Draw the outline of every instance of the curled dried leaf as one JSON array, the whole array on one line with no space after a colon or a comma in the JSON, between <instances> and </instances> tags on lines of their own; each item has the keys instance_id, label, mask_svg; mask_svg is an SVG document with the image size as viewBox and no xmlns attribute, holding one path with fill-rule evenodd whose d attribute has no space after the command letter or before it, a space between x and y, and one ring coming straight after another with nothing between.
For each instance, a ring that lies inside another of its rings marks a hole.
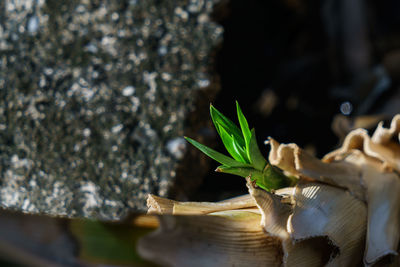
<instances>
[{"instance_id":1,"label":"curled dried leaf","mask_svg":"<svg viewBox=\"0 0 400 267\"><path fill-rule=\"evenodd\" d=\"M310 235L298 240L293 238L292 226L290 225L294 210L300 208L292 205L292 201L298 202L291 197L296 197L296 188L287 188L279 190L276 195L253 187L251 183L248 184L250 195L254 197L260 210L262 215L261 224L266 232L270 235L279 238L281 241L284 254L282 259L285 266L302 266L306 267L315 266L323 266L328 262L332 255L336 255L337 248L329 238L325 235ZM296 204L302 206L304 203L300 202ZM310 216L309 220L314 219ZM359 258L361 261L361 254Z\"/></svg>"},{"instance_id":2,"label":"curled dried leaf","mask_svg":"<svg viewBox=\"0 0 400 267\"><path fill-rule=\"evenodd\" d=\"M365 200L365 189L361 182L359 170L351 164L346 162L325 163L306 152L295 144L280 144L274 139L270 138L268 142L270 144L271 148L269 159L271 163L292 174L310 180L310 179L349 189L352 194L361 200Z\"/></svg>"},{"instance_id":3,"label":"curled dried leaf","mask_svg":"<svg viewBox=\"0 0 400 267\"><path fill-rule=\"evenodd\" d=\"M288 217L289 217L292 211L291 205L285 204L282 201L282 197L278 195L254 188L250 180L248 178L247 186L248 186L250 195L253 197L257 205L261 212L262 217L261 220L261 225L264 229L269 235L278 237L282 240L285 240L289 238L289 234L286 229Z\"/></svg>"},{"instance_id":4,"label":"curled dried leaf","mask_svg":"<svg viewBox=\"0 0 400 267\"><path fill-rule=\"evenodd\" d=\"M384 128L382 122L380 122L372 137L372 141L376 143L382 144L386 144L390 142L393 138L397 138L397 141L400 141L400 135L399 137L400 131L400 113L393 118L391 123L390 128Z\"/></svg>"},{"instance_id":5,"label":"curled dried leaf","mask_svg":"<svg viewBox=\"0 0 400 267\"><path fill-rule=\"evenodd\" d=\"M358 129L354 130L347 135L341 147L340 148L329 153L324 157L324 161L330 162L342 159L353 150L357 150L361 151L367 155L375 158L382 162L384 167L400 171L400 145L399 141L400 125L400 115L398 115L393 118L390 129L385 129L382 123L379 124L377 129L374 133L372 139L368 134L366 130L362 129Z\"/></svg>"},{"instance_id":6,"label":"curled dried leaf","mask_svg":"<svg viewBox=\"0 0 400 267\"><path fill-rule=\"evenodd\" d=\"M354 266L362 261L362 252L364 248L365 235L367 224L367 210L365 204L342 189L326 185L313 183L307 183L296 186L294 197L296 203L293 209L293 213L288 222L288 231L294 241L299 241L315 237L327 237L330 243L337 247L339 251L337 254L332 254L327 266Z\"/></svg>"},{"instance_id":7,"label":"curled dried leaf","mask_svg":"<svg viewBox=\"0 0 400 267\"><path fill-rule=\"evenodd\" d=\"M395 172L383 172L381 166L382 163L375 158L369 157L359 151L352 151L354 152L345 159L359 166L362 172L363 183L365 184L367 191L368 215L368 226L366 240L366 249L364 258L364 262L367 266L371 266L385 257L397 255L398 246L400 237L400 178Z\"/></svg>"},{"instance_id":8,"label":"curled dried leaf","mask_svg":"<svg viewBox=\"0 0 400 267\"><path fill-rule=\"evenodd\" d=\"M354 130L346 137L342 146L324 157L324 161L332 163L347 162L358 168L360 173L361 183L365 188L366 201L368 208L368 227L366 239L366 249L364 257L364 261L365 265L369 266L397 254L399 240L400 216L400 179L398 173L400 169L400 146L399 142L400 124L400 115L396 115L393 119L389 128L384 128L382 123L379 124L376 130L371 138L365 130L361 129Z\"/></svg>"},{"instance_id":9,"label":"curled dried leaf","mask_svg":"<svg viewBox=\"0 0 400 267\"><path fill-rule=\"evenodd\" d=\"M332 253L336 251L336 247L335 247L330 244L328 239L319 237L316 237L303 240L300 242L295 242L291 239L284 240L282 243L284 252L283 260L284 266L289 267L316 267L325 266L328 262Z\"/></svg>"}]
</instances>

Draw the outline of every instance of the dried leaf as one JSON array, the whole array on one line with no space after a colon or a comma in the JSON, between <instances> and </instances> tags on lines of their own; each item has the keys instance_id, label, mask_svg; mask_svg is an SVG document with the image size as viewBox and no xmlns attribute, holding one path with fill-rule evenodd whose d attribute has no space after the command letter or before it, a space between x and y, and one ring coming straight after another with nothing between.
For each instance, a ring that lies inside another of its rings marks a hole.
<instances>
[{"instance_id":1,"label":"dried leaf","mask_svg":"<svg viewBox=\"0 0 400 267\"><path fill-rule=\"evenodd\" d=\"M362 129L357 129L349 133L344 140L343 144L340 148L329 153L324 157L324 161L331 162L334 160L338 160L342 159L353 150L359 150L363 152L367 155L378 159L387 167L400 171L400 145L399 141L400 123L400 115L396 115L393 119L391 124L391 128L387 129L383 128L382 123L380 123L372 138L368 134L366 130Z\"/></svg>"},{"instance_id":2,"label":"dried leaf","mask_svg":"<svg viewBox=\"0 0 400 267\"><path fill-rule=\"evenodd\" d=\"M345 159L361 167L363 181L367 189L368 217L368 225L365 256L364 261L367 266L370 266L382 259L383 257L397 255L398 246L400 237L400 180L398 175L393 172L382 172L381 163L376 159L367 156L359 151L355 151Z\"/></svg>"},{"instance_id":3,"label":"dried leaf","mask_svg":"<svg viewBox=\"0 0 400 267\"><path fill-rule=\"evenodd\" d=\"M138 246L138 250L141 256L146 259L151 260L164 266L250 266L281 266L282 262L282 254L281 245L278 239L266 235L259 224L261 216L252 212L240 211L226 211L214 215L192 216L171 216L165 215L160 217L160 228L156 231L140 240Z\"/></svg>"},{"instance_id":4,"label":"dried leaf","mask_svg":"<svg viewBox=\"0 0 400 267\"><path fill-rule=\"evenodd\" d=\"M307 236L301 239L294 239L290 223L293 216L293 210L300 208L291 205L292 201L289 196L295 197L296 188L289 188L278 190L279 195L267 192L253 187L251 182L248 181L250 195L254 197L260 210L262 215L261 224L267 233L280 239L282 243L283 253L283 260L284 266L302 266L306 267L315 266L322 266L326 264L332 255L336 255L335 252L337 249L326 235L313 235ZM298 205L303 205L299 201ZM359 258L362 258L360 252ZM309 220L314 219L310 217Z\"/></svg>"},{"instance_id":5,"label":"dried leaf","mask_svg":"<svg viewBox=\"0 0 400 267\"><path fill-rule=\"evenodd\" d=\"M296 175L303 178L310 179L349 189L352 194L361 200L365 200L365 189L361 182L359 170L350 163L344 162L326 163L312 156L295 144L280 144L271 137L268 141L271 147L271 150L269 156L269 161L283 170L293 175Z\"/></svg>"},{"instance_id":6,"label":"dried leaf","mask_svg":"<svg viewBox=\"0 0 400 267\"><path fill-rule=\"evenodd\" d=\"M252 208L256 206L255 201L248 195L243 196L226 200L219 202L181 202L159 197L149 194L147 200L148 210L148 214L162 214L185 215L193 215L206 214L219 211L232 210L248 208Z\"/></svg>"},{"instance_id":7,"label":"dried leaf","mask_svg":"<svg viewBox=\"0 0 400 267\"><path fill-rule=\"evenodd\" d=\"M315 237L327 237L332 244L340 250L337 255L332 254L327 266L354 266L362 261L366 229L367 225L367 210L365 204L361 201L352 196L344 190L330 186L321 184L311 183L304 184L300 183L296 188L294 196L295 204L293 211L293 215L289 217L288 226L288 230L293 240L299 241Z\"/></svg>"},{"instance_id":8,"label":"dried leaf","mask_svg":"<svg viewBox=\"0 0 400 267\"><path fill-rule=\"evenodd\" d=\"M249 192L256 202L259 209L260 209L262 216L261 221L261 225L264 229L269 235L278 237L283 240L288 239L289 235L286 228L288 218L292 211L292 206L282 203L282 197L278 195L267 192L259 189L255 189L252 185L251 181L248 180L247 185L249 189Z\"/></svg>"}]
</instances>

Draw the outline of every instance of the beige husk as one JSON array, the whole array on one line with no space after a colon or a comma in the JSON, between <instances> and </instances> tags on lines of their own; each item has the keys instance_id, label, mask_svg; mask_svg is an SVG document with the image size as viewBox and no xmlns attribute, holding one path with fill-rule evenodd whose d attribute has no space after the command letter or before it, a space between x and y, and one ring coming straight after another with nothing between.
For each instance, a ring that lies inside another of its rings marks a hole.
<instances>
[{"instance_id":1,"label":"beige husk","mask_svg":"<svg viewBox=\"0 0 400 267\"><path fill-rule=\"evenodd\" d=\"M277 236L283 241L284 259L285 266L320 266L324 264L324 260L328 261L328 266L352 266L362 261L361 253L364 247L364 241L366 226L366 209L365 204L342 189L315 183L299 184L290 191L294 205L283 204L281 197L253 187L248 183L250 193L255 199L262 214L261 224L267 233L273 236ZM325 239L325 253L321 253L321 249L315 250L316 242L322 243ZM334 253L334 248L339 249L338 253Z\"/></svg>"},{"instance_id":2,"label":"beige husk","mask_svg":"<svg viewBox=\"0 0 400 267\"><path fill-rule=\"evenodd\" d=\"M337 186L346 188L358 198L362 200L365 198L364 193L365 189L363 187L359 173L359 172L352 164L345 162L338 162L326 163L308 154L307 152L300 148L295 144L279 144L276 140L269 138L268 142L271 148L269 158L270 163L286 171L290 174L303 178L310 179Z\"/></svg>"},{"instance_id":3,"label":"beige husk","mask_svg":"<svg viewBox=\"0 0 400 267\"><path fill-rule=\"evenodd\" d=\"M314 237L326 237L330 243L339 249L336 255L331 254L327 266L354 266L362 261L362 253L364 246L367 218L367 212L365 204L345 191L331 186L310 183L296 185L296 190L294 196L296 203L294 207L293 213L288 222L288 229L291 233L291 237L295 242Z\"/></svg>"},{"instance_id":4,"label":"beige husk","mask_svg":"<svg viewBox=\"0 0 400 267\"><path fill-rule=\"evenodd\" d=\"M242 196L214 203L215 202L181 202L159 197L151 194L149 194L147 200L148 214L161 214L184 215L193 215L208 214L214 212L228 210L242 209L247 208L252 208L256 206L254 200L251 196L247 195Z\"/></svg>"},{"instance_id":5,"label":"beige husk","mask_svg":"<svg viewBox=\"0 0 400 267\"><path fill-rule=\"evenodd\" d=\"M366 249L364 259L366 265L372 265L383 257L390 255L397 255L397 251L398 247L400 230L400 181L398 175L392 172L383 172L380 169L380 164L377 160L367 156L359 151L353 153L345 160L349 161L353 161L361 167L363 180L367 189L368 217L368 227L366 239Z\"/></svg>"},{"instance_id":6,"label":"beige husk","mask_svg":"<svg viewBox=\"0 0 400 267\"><path fill-rule=\"evenodd\" d=\"M192 216L194 215L180 216L165 215L159 217L160 221L160 227L156 231L140 240L138 246L138 251L142 257L153 261L163 266L211 266L222 266L280 266L282 262L282 251L280 241L276 238L266 235L259 224L261 216L252 212L244 211L224 211L205 216Z\"/></svg>"},{"instance_id":7,"label":"beige husk","mask_svg":"<svg viewBox=\"0 0 400 267\"><path fill-rule=\"evenodd\" d=\"M400 146L399 142L400 124L400 114L392 119L391 128L385 129L381 123L371 138L364 129L358 129L349 133L340 148L328 154L321 160L312 156L294 144L280 144L271 137L268 142L271 147L269 158L270 163L279 167L286 173L298 177L300 182L294 187L281 189L271 193L257 188L248 179L249 195L238 198L216 203L177 202L150 195L148 202L150 214L202 214L202 216L190 216L160 217L161 227L150 239L146 239L140 244L142 255L175 266L195 265L208 266L214 262L218 262L218 266L259 266L279 266L356 266L361 263L368 267L384 260L390 261L390 256L396 256L400 239ZM242 216L249 216L249 228L244 229ZM242 259L250 260L249 253L254 249L257 255L252 258L252 265ZM266 243L261 243L262 239L270 240ZM209 245L211 249L205 249L205 244ZM392 264L398 263L398 256ZM268 252L260 253L261 248ZM191 257L197 258L189 263ZM189 250L189 244L195 248ZM184 240L179 242L171 239ZM233 256L235 250L238 256ZM262 215L256 214L255 209ZM234 232L239 230L240 234Z\"/></svg>"},{"instance_id":8,"label":"beige husk","mask_svg":"<svg viewBox=\"0 0 400 267\"><path fill-rule=\"evenodd\" d=\"M327 162L331 162L335 160L339 160L353 151L358 150L369 156L378 160L382 163L382 167L388 170L393 169L400 172L400 114L394 117L389 128L387 129L383 127L382 121L378 126L372 137L369 136L366 130L362 129L357 129L349 133L343 143L342 147L326 155L323 160Z\"/></svg>"},{"instance_id":9,"label":"beige husk","mask_svg":"<svg viewBox=\"0 0 400 267\"><path fill-rule=\"evenodd\" d=\"M288 224L287 223L290 216L293 211L293 208L291 202L283 199L289 195L283 196L276 194L269 193L263 190L257 189L253 187L251 182L248 181L247 185L248 185L250 195L255 199L262 215L261 224L267 234L279 238L282 243L283 255L282 259L284 266L302 266L306 267L319 266L323 265L324 261L321 253L313 247L313 240L309 240L305 241L301 244L293 242L287 229ZM290 188L292 189L285 192L291 194L295 188Z\"/></svg>"},{"instance_id":10,"label":"beige husk","mask_svg":"<svg viewBox=\"0 0 400 267\"><path fill-rule=\"evenodd\" d=\"M360 169L360 176L364 185L368 209L368 227L366 241L366 247L364 257L364 263L368 266L372 265L384 257L397 254L400 232L400 179L398 173L400 169L400 146L399 142L400 122L400 115L396 115L392 120L390 128L384 129L382 123L379 124L371 139L365 130L359 129L352 131L345 139L342 147L326 155L323 160L326 162L347 162Z\"/></svg>"}]
</instances>

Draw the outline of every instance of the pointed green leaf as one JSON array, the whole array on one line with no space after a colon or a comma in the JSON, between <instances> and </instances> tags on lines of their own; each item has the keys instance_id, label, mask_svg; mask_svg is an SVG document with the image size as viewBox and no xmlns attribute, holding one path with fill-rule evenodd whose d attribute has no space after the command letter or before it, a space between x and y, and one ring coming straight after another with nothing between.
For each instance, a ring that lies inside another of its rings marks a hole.
<instances>
[{"instance_id":1,"label":"pointed green leaf","mask_svg":"<svg viewBox=\"0 0 400 267\"><path fill-rule=\"evenodd\" d=\"M240 147L238 143L233 136L231 136L233 140L233 146L236 152L240 154L241 158L242 158L244 163L248 163L249 164L251 163L246 151L246 148L244 147Z\"/></svg>"},{"instance_id":2,"label":"pointed green leaf","mask_svg":"<svg viewBox=\"0 0 400 267\"><path fill-rule=\"evenodd\" d=\"M186 140L205 154L216 161L224 165L234 167L251 167L251 165L240 162L237 161L229 157L225 156L225 155L214 150L190 138L186 137L185 138Z\"/></svg>"},{"instance_id":3,"label":"pointed green leaf","mask_svg":"<svg viewBox=\"0 0 400 267\"><path fill-rule=\"evenodd\" d=\"M249 149L248 149L251 163L254 167L255 168L261 171L264 169L267 163L266 159L265 159L261 153L257 144L257 142L255 134L255 129L252 129L251 133L251 137L249 145Z\"/></svg>"},{"instance_id":4,"label":"pointed green leaf","mask_svg":"<svg viewBox=\"0 0 400 267\"><path fill-rule=\"evenodd\" d=\"M219 135L221 136L220 128L221 129L222 128L226 130L229 134L234 136L238 143L243 147L245 146L245 142L243 138L242 134L240 130L230 119L226 117L214 107L215 106L210 105L210 114L213 122Z\"/></svg>"},{"instance_id":5,"label":"pointed green leaf","mask_svg":"<svg viewBox=\"0 0 400 267\"><path fill-rule=\"evenodd\" d=\"M245 141L246 147L247 149L248 147L250 142L251 136L251 132L249 128L248 123L240 107L238 102L236 100L237 114L238 118L242 133Z\"/></svg>"},{"instance_id":6,"label":"pointed green leaf","mask_svg":"<svg viewBox=\"0 0 400 267\"><path fill-rule=\"evenodd\" d=\"M262 177L263 173L253 168L234 167L223 166L219 166L216 170L217 172L221 172L226 173L237 175L242 177L246 177L250 176L254 181L256 178L257 177Z\"/></svg>"},{"instance_id":7,"label":"pointed green leaf","mask_svg":"<svg viewBox=\"0 0 400 267\"><path fill-rule=\"evenodd\" d=\"M219 127L220 135L224 145L230 155L236 160L240 162L247 163L248 163L244 157L243 159L243 157L239 150L238 145L236 142L235 138L227 133L225 129L223 127Z\"/></svg>"},{"instance_id":8,"label":"pointed green leaf","mask_svg":"<svg viewBox=\"0 0 400 267\"><path fill-rule=\"evenodd\" d=\"M224 166L220 166L215 170L218 172L227 173L244 177L249 177L255 182L257 186L267 191L275 190L286 187L295 185L298 179L286 176L280 169L272 165L268 164L265 168L263 172L260 171L253 168L233 167Z\"/></svg>"},{"instance_id":9,"label":"pointed green leaf","mask_svg":"<svg viewBox=\"0 0 400 267\"><path fill-rule=\"evenodd\" d=\"M257 186L267 191L271 191L270 183L269 185L267 180L267 183L265 179L263 173L253 168L240 168L223 166L219 166L216 170L218 172L226 173L235 175L243 177L250 177L251 179L252 180L256 182Z\"/></svg>"}]
</instances>

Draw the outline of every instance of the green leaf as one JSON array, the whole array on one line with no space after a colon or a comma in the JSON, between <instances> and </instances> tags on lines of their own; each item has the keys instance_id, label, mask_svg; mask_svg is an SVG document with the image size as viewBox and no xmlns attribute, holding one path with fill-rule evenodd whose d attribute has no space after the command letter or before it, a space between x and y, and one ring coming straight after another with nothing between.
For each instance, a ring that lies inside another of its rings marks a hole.
<instances>
[{"instance_id":1,"label":"green leaf","mask_svg":"<svg viewBox=\"0 0 400 267\"><path fill-rule=\"evenodd\" d=\"M263 176L262 172L258 171L253 168L231 167L225 166L220 166L215 170L218 172L227 173L243 177L249 177L249 176L254 180L258 179L257 178L257 177L261 177Z\"/></svg>"},{"instance_id":2,"label":"green leaf","mask_svg":"<svg viewBox=\"0 0 400 267\"><path fill-rule=\"evenodd\" d=\"M257 186L267 191L269 191L275 188L271 188L271 184L265 179L264 174L260 171L253 168L240 168L234 167L220 166L215 170L218 172L226 173L235 175L243 177L250 177L251 179L252 180L256 182Z\"/></svg>"},{"instance_id":3,"label":"green leaf","mask_svg":"<svg viewBox=\"0 0 400 267\"><path fill-rule=\"evenodd\" d=\"M220 128L221 129L222 128L226 130L230 135L233 135L241 147L245 147L245 142L243 138L243 136L240 130L230 119L226 117L215 108L214 106L210 105L210 114L213 122L219 135L221 136Z\"/></svg>"},{"instance_id":4,"label":"green leaf","mask_svg":"<svg viewBox=\"0 0 400 267\"><path fill-rule=\"evenodd\" d=\"M260 171L253 168L233 167L224 166L220 166L215 170L218 172L226 173L235 175L243 177L249 177L255 182L257 186L267 191L274 190L294 185L297 181L297 179L286 176L281 170L273 166L268 164L264 170L265 171Z\"/></svg>"},{"instance_id":5,"label":"green leaf","mask_svg":"<svg viewBox=\"0 0 400 267\"><path fill-rule=\"evenodd\" d=\"M271 189L278 189L290 186L292 186L294 181L283 173L280 169L272 165L268 164L267 164L263 172L263 176L259 178L256 182L257 185L263 188L264 187Z\"/></svg>"},{"instance_id":6,"label":"green leaf","mask_svg":"<svg viewBox=\"0 0 400 267\"><path fill-rule=\"evenodd\" d=\"M263 172L252 168L248 168L220 166L215 170L218 172L227 173L244 177L249 177L255 182L257 186L267 191L275 190L281 188L291 186L293 185L293 181L288 177L282 173L279 169L271 165L268 165Z\"/></svg>"},{"instance_id":7,"label":"green leaf","mask_svg":"<svg viewBox=\"0 0 400 267\"><path fill-rule=\"evenodd\" d=\"M225 155L214 150L188 137L185 137L186 140L205 154L216 161L224 165L232 167L251 167L251 165L245 163L239 162L229 157L225 156Z\"/></svg>"},{"instance_id":8,"label":"green leaf","mask_svg":"<svg viewBox=\"0 0 400 267\"><path fill-rule=\"evenodd\" d=\"M255 129L252 129L251 133L251 137L248 150L250 158L250 163L257 169L261 171L264 169L267 163L266 159L265 159L261 153L257 144L256 136L255 133Z\"/></svg>"},{"instance_id":9,"label":"green leaf","mask_svg":"<svg viewBox=\"0 0 400 267\"><path fill-rule=\"evenodd\" d=\"M245 154L243 149L241 149L242 153L240 152L240 148L235 139L233 135L231 136L223 127L219 128L221 138L225 147L230 155L236 160L240 162L246 163L250 162L246 160L247 158Z\"/></svg>"},{"instance_id":10,"label":"green leaf","mask_svg":"<svg viewBox=\"0 0 400 267\"><path fill-rule=\"evenodd\" d=\"M237 114L238 118L241 129L244 139L246 146L246 148L248 148L250 142L251 136L251 132L249 128L248 123L240 107L238 102L236 100ZM249 151L247 150L248 155L249 153Z\"/></svg>"},{"instance_id":11,"label":"green leaf","mask_svg":"<svg viewBox=\"0 0 400 267\"><path fill-rule=\"evenodd\" d=\"M250 176L253 181L261 188L268 191L294 185L297 181L297 178L287 176L279 169L269 164L262 154L258 146L254 129L250 130L246 119L237 101L236 102L237 114L240 126L240 129L230 120L211 105L210 106L210 112L212 119L217 131L221 138L225 147L233 159L222 154L195 141L186 137L184 138L204 153L215 160L222 164L216 171L221 172L228 173L244 177Z\"/></svg>"},{"instance_id":12,"label":"green leaf","mask_svg":"<svg viewBox=\"0 0 400 267\"><path fill-rule=\"evenodd\" d=\"M246 163L251 164L250 160L247 154L246 149L245 147L240 147L232 135L232 139L235 141L233 142L235 151L240 154L240 155L243 159L244 161L242 162Z\"/></svg>"}]
</instances>

